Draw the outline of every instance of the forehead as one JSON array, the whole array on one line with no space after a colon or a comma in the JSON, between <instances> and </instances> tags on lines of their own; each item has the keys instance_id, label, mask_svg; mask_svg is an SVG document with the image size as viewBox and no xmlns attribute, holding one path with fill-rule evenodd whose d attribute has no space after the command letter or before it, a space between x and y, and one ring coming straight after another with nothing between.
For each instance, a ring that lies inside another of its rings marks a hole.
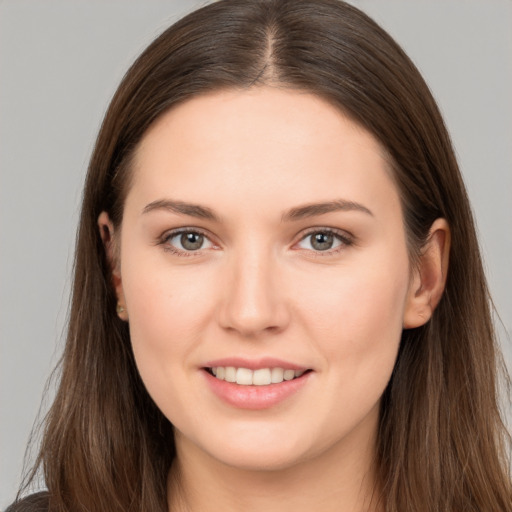
<instances>
[{"instance_id":1,"label":"forehead","mask_svg":"<svg viewBox=\"0 0 512 512\"><path fill-rule=\"evenodd\" d=\"M307 142L310 146L321 139L325 145L335 144L340 147L357 139L362 143L385 156L385 151L375 138L358 124L353 121L338 108L322 98L306 91L277 87L259 86L248 89L236 90L227 89L202 94L177 105L161 116L145 133L138 148L137 156L141 156L161 139L172 135L172 139L167 138L167 143L179 146L184 142L191 142L195 139L201 139L205 143L224 145L230 141L242 140L262 145L270 138L279 143Z\"/></svg>"},{"instance_id":2,"label":"forehead","mask_svg":"<svg viewBox=\"0 0 512 512\"><path fill-rule=\"evenodd\" d=\"M216 192L257 201L275 200L281 203L288 201L302 203L348 195L354 200L383 191L396 195L384 149L374 137L325 100L306 92L265 86L241 91L233 90L212 92L184 102L163 115L147 132L140 143L134 160L132 188L148 199L160 192L180 195L179 199L210 202ZM387 189L381 188L385 181Z\"/></svg>"}]
</instances>

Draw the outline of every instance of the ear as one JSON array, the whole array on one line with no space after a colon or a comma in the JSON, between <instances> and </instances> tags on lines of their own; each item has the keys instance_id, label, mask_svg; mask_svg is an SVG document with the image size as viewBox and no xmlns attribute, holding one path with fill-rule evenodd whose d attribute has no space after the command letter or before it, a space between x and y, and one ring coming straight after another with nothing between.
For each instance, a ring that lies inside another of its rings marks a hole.
<instances>
[{"instance_id":1,"label":"ear","mask_svg":"<svg viewBox=\"0 0 512 512\"><path fill-rule=\"evenodd\" d=\"M448 269L450 246L450 230L447 221L440 217L432 224L427 241L422 250L417 267L411 279L409 290L404 312L403 326L405 329L418 327L425 324L431 317L442 296L445 287Z\"/></svg>"},{"instance_id":2,"label":"ear","mask_svg":"<svg viewBox=\"0 0 512 512\"><path fill-rule=\"evenodd\" d=\"M115 233L113 224L107 212L103 211L98 218L98 226L100 234L106 253L106 257L110 267L112 283L114 287L118 302L116 310L118 315L122 320L127 321L128 319L128 314L123 290L118 253L118 248L116 245Z\"/></svg>"}]
</instances>

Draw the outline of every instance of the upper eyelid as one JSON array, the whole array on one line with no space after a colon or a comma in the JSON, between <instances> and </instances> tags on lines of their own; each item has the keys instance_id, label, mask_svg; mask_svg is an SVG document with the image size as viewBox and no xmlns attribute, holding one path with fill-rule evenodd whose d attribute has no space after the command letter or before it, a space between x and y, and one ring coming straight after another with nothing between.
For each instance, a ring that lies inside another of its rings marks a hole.
<instances>
[{"instance_id":1,"label":"upper eyelid","mask_svg":"<svg viewBox=\"0 0 512 512\"><path fill-rule=\"evenodd\" d=\"M181 227L179 228L171 229L166 231L159 237L155 240L155 245L161 246L164 251L173 254L177 257L188 257L190 258L204 256L204 252L216 248L216 243L208 233L201 229L195 227L193 228ZM210 247L202 248L195 250L182 249L169 242L174 238L184 233L194 233L202 236L209 241L211 245Z\"/></svg>"},{"instance_id":2,"label":"upper eyelid","mask_svg":"<svg viewBox=\"0 0 512 512\"><path fill-rule=\"evenodd\" d=\"M167 240L171 238L180 234L187 233L195 233L200 234L204 236L209 239L213 243L215 242L212 240L213 236L210 232L201 228L193 227L181 227L178 228L167 230L159 237L162 240Z\"/></svg>"},{"instance_id":3,"label":"upper eyelid","mask_svg":"<svg viewBox=\"0 0 512 512\"><path fill-rule=\"evenodd\" d=\"M179 228L171 229L164 232L156 241L156 245L164 246L164 250L173 252L177 254L192 256L198 256L203 253L203 251L211 249L212 247L190 251L184 250L174 246L173 244L169 243L171 239L184 233L195 233L204 236L214 248L219 245L214 239L214 237L207 231L197 227L181 227Z\"/></svg>"},{"instance_id":4,"label":"upper eyelid","mask_svg":"<svg viewBox=\"0 0 512 512\"><path fill-rule=\"evenodd\" d=\"M303 248L294 249L300 252L304 252L311 255L311 257L320 258L324 258L335 257L341 252L347 249L355 244L355 237L347 231L335 228L323 227L316 227L314 228L308 228L305 233L303 230L301 235L300 233L291 247L293 248L313 234L318 233L328 233L334 235L339 240L340 244L338 247L331 248L324 251L318 251L313 249Z\"/></svg>"},{"instance_id":5,"label":"upper eyelid","mask_svg":"<svg viewBox=\"0 0 512 512\"><path fill-rule=\"evenodd\" d=\"M294 237L293 246L311 234L324 232L327 233L331 233L343 240L353 243L354 237L350 232L337 228L322 226L312 226L302 230ZM198 227L186 226L184 227L176 228L165 231L159 238L159 242L164 242L182 233L198 233L205 237L214 245L220 245L216 241L217 237L207 230Z\"/></svg>"},{"instance_id":6,"label":"upper eyelid","mask_svg":"<svg viewBox=\"0 0 512 512\"><path fill-rule=\"evenodd\" d=\"M348 240L353 241L354 237L350 232L337 228L317 226L315 227L307 228L299 233L296 238L298 242L299 241L312 234L317 233L330 233L343 239L347 239Z\"/></svg>"}]
</instances>

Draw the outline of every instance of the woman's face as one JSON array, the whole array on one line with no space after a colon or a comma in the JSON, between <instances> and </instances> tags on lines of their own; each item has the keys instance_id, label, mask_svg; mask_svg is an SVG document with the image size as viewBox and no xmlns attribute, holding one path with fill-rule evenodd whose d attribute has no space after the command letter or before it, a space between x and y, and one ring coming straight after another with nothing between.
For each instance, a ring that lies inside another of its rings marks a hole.
<instances>
[{"instance_id":1,"label":"woman's face","mask_svg":"<svg viewBox=\"0 0 512 512\"><path fill-rule=\"evenodd\" d=\"M328 103L310 94L288 90L264 87L241 91L216 92L189 100L164 115L146 134L135 157L133 182L127 196L121 232L114 235L119 251L117 293L125 307L137 366L150 395L176 429L176 445L233 466L257 469L284 468L312 458L331 455L365 457L375 438L380 398L388 382L395 362L404 319L413 291L399 196L378 141Z\"/></svg>"}]
</instances>

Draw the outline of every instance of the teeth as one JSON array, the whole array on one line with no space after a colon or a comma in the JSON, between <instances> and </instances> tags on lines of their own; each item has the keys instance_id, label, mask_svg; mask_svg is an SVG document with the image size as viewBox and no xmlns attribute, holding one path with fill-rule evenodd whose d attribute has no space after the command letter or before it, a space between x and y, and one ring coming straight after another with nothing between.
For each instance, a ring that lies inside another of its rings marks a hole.
<instances>
[{"instance_id":1,"label":"teeth","mask_svg":"<svg viewBox=\"0 0 512 512\"><path fill-rule=\"evenodd\" d=\"M236 372L237 372L236 368L232 367L226 367L225 372L225 380L228 382L236 382Z\"/></svg>"},{"instance_id":2,"label":"teeth","mask_svg":"<svg viewBox=\"0 0 512 512\"><path fill-rule=\"evenodd\" d=\"M253 373L254 372L249 369L243 368L238 368L236 371L236 382L237 384L246 385L252 385L253 383Z\"/></svg>"},{"instance_id":3,"label":"teeth","mask_svg":"<svg viewBox=\"0 0 512 512\"><path fill-rule=\"evenodd\" d=\"M291 380L295 377L295 373L294 370L288 369L286 370L284 370L284 380Z\"/></svg>"},{"instance_id":4,"label":"teeth","mask_svg":"<svg viewBox=\"0 0 512 512\"><path fill-rule=\"evenodd\" d=\"M297 370L278 368L266 368L255 370L254 371L246 368L224 367L214 367L210 370L216 378L241 385L250 385L261 386L280 383L284 381L288 381L301 376L306 370Z\"/></svg>"},{"instance_id":5,"label":"teeth","mask_svg":"<svg viewBox=\"0 0 512 512\"><path fill-rule=\"evenodd\" d=\"M284 370L281 368L273 368L271 371L271 382L274 383L279 383L283 381Z\"/></svg>"},{"instance_id":6,"label":"teeth","mask_svg":"<svg viewBox=\"0 0 512 512\"><path fill-rule=\"evenodd\" d=\"M252 381L253 385L266 385L271 384L271 370L267 368L268 369L260 369L256 370L253 372Z\"/></svg>"}]
</instances>

